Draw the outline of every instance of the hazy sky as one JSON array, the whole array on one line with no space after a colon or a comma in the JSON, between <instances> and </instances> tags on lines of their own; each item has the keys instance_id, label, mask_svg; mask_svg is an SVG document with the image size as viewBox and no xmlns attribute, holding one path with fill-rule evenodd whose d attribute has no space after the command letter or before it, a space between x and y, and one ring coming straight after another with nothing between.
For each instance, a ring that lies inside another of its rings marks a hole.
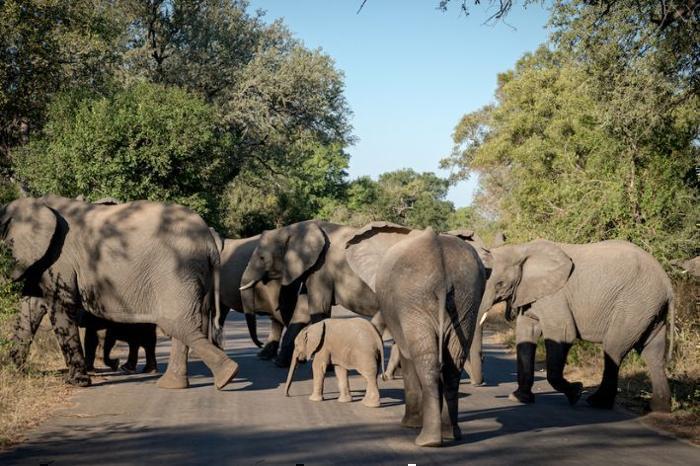
<instances>
[{"instance_id":1,"label":"hazy sky","mask_svg":"<svg viewBox=\"0 0 700 466\"><path fill-rule=\"evenodd\" d=\"M508 24L482 25L489 15L485 7L474 7L471 15L467 17L460 13L457 3L445 14L437 10L438 0L368 0L360 15L355 14L362 0L252 0L250 9L265 9L269 21L282 17L290 30L310 48L321 48L335 59L337 67L345 73L346 96L354 114L352 122L358 142L347 150L351 155L349 174L353 178L367 174L375 178L381 173L407 167L420 171L434 171L444 176L448 174L439 170L439 160L451 151L451 133L461 116L492 101L498 73L510 69L524 52L533 50L546 40L547 12L534 4L525 10L518 3L506 20ZM470 204L475 182L471 180L451 188L448 198L458 206Z\"/></svg>"}]
</instances>

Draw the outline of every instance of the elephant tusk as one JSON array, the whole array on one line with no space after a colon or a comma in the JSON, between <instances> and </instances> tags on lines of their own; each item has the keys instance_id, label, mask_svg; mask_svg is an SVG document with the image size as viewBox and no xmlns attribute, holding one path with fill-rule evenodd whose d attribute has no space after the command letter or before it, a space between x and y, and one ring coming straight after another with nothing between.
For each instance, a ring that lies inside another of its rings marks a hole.
<instances>
[{"instance_id":1,"label":"elephant tusk","mask_svg":"<svg viewBox=\"0 0 700 466\"><path fill-rule=\"evenodd\" d=\"M480 320L479 324L477 325L482 326L483 326L484 322L485 322L488 315L488 312L485 312Z\"/></svg>"},{"instance_id":2,"label":"elephant tusk","mask_svg":"<svg viewBox=\"0 0 700 466\"><path fill-rule=\"evenodd\" d=\"M253 280L248 283L244 285L239 288L239 291L244 291L253 287L256 283L257 282Z\"/></svg>"}]
</instances>

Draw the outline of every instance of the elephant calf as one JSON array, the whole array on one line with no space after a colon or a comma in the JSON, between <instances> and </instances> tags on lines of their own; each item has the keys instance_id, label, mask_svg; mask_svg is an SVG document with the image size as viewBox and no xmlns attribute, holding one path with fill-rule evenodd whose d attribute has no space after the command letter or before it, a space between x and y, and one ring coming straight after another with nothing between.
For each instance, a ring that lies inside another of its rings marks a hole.
<instances>
[{"instance_id":1,"label":"elephant calf","mask_svg":"<svg viewBox=\"0 0 700 466\"><path fill-rule=\"evenodd\" d=\"M97 331L106 329L103 347L103 363L115 371L119 366L119 360L110 358L111 351L118 340L128 343L129 351L127 362L122 365L120 369L125 372L131 373L136 371L139 348L144 347L146 363L142 371L144 373L157 373L157 366L155 350L157 341L156 325L147 323L125 324L113 322L99 318L84 312L79 325L85 327L84 350L87 371L94 371L94 363L98 341Z\"/></svg>"},{"instance_id":2,"label":"elephant calf","mask_svg":"<svg viewBox=\"0 0 700 466\"><path fill-rule=\"evenodd\" d=\"M350 369L356 369L367 381L367 390L362 402L366 407L380 407L380 397L377 384L377 371L379 363L383 373L384 362L383 355L383 342L380 334L370 322L361 318L352 318L348 319L328 319L306 327L296 336L292 361L285 387L285 395L288 396L294 373L298 362L313 358L313 391L309 399L313 401L322 401L324 380L326 369L329 364L334 365L340 394L338 402L352 402L347 372Z\"/></svg>"}]
</instances>

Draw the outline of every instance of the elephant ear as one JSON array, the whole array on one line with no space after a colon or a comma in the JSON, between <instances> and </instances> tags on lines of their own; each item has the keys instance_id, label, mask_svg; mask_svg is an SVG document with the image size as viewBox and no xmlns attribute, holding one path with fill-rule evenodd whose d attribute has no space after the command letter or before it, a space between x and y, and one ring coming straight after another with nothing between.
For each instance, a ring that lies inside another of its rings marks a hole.
<instances>
[{"instance_id":1,"label":"elephant ear","mask_svg":"<svg viewBox=\"0 0 700 466\"><path fill-rule=\"evenodd\" d=\"M316 324L309 326L306 330L306 344L305 342L307 358L311 358L314 354L320 350L323 344L325 336L326 328L326 323L322 321Z\"/></svg>"},{"instance_id":2,"label":"elephant ear","mask_svg":"<svg viewBox=\"0 0 700 466\"><path fill-rule=\"evenodd\" d=\"M385 253L394 245L407 237L412 231L411 229L400 225L387 222L373 222L358 230L353 237L346 242L346 258L352 270L374 291L377 270Z\"/></svg>"},{"instance_id":3,"label":"elephant ear","mask_svg":"<svg viewBox=\"0 0 700 466\"><path fill-rule=\"evenodd\" d=\"M558 291L566 284L573 268L573 263L570 257L556 244L545 240L537 240L521 246L523 253L523 260L521 264L522 272L521 279L514 293L512 306L516 308L521 307Z\"/></svg>"},{"instance_id":4,"label":"elephant ear","mask_svg":"<svg viewBox=\"0 0 700 466\"><path fill-rule=\"evenodd\" d=\"M3 237L5 242L10 248L16 263L12 276L14 280L21 278L30 267L46 256L49 250L53 236L58 226L56 214L41 201L33 198L20 198L7 205L2 216L2 228L4 232Z\"/></svg>"},{"instance_id":5,"label":"elephant ear","mask_svg":"<svg viewBox=\"0 0 700 466\"><path fill-rule=\"evenodd\" d=\"M221 237L216 230L210 227L209 226L209 230L212 237L213 238L217 248L217 250L220 254L223 250L223 242L221 238Z\"/></svg>"},{"instance_id":6,"label":"elephant ear","mask_svg":"<svg viewBox=\"0 0 700 466\"><path fill-rule=\"evenodd\" d=\"M303 273L312 267L318 260L326 245L326 236L318 224L313 222L302 222L286 227L288 230L288 237L284 257L284 268L282 282L283 286L288 286L301 277Z\"/></svg>"}]
</instances>

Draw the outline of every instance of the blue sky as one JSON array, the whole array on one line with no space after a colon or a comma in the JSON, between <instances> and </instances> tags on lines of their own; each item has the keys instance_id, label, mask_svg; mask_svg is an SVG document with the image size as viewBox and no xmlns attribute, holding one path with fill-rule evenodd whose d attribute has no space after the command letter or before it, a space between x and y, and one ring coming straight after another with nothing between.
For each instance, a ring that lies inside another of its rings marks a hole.
<instances>
[{"instance_id":1,"label":"blue sky","mask_svg":"<svg viewBox=\"0 0 700 466\"><path fill-rule=\"evenodd\" d=\"M349 173L352 179L367 174L375 178L381 173L407 167L420 171L434 171L445 177L448 173L439 170L439 160L450 152L452 146L451 133L461 116L492 101L498 73L510 69L523 53L533 50L547 39L546 23L547 11L536 5L524 8L518 3L506 19L507 24L483 25L489 13L485 6L476 6L467 18L459 10L457 0L447 13L436 10L438 0L368 0L360 15L355 14L362 0L252 0L250 8L266 10L268 22L281 17L293 33L310 48L321 48L335 59L337 67L345 73L346 97L354 114L352 122L358 142L347 150L351 156ZM476 181L472 179L452 187L448 197L458 207L470 204Z\"/></svg>"}]
</instances>

